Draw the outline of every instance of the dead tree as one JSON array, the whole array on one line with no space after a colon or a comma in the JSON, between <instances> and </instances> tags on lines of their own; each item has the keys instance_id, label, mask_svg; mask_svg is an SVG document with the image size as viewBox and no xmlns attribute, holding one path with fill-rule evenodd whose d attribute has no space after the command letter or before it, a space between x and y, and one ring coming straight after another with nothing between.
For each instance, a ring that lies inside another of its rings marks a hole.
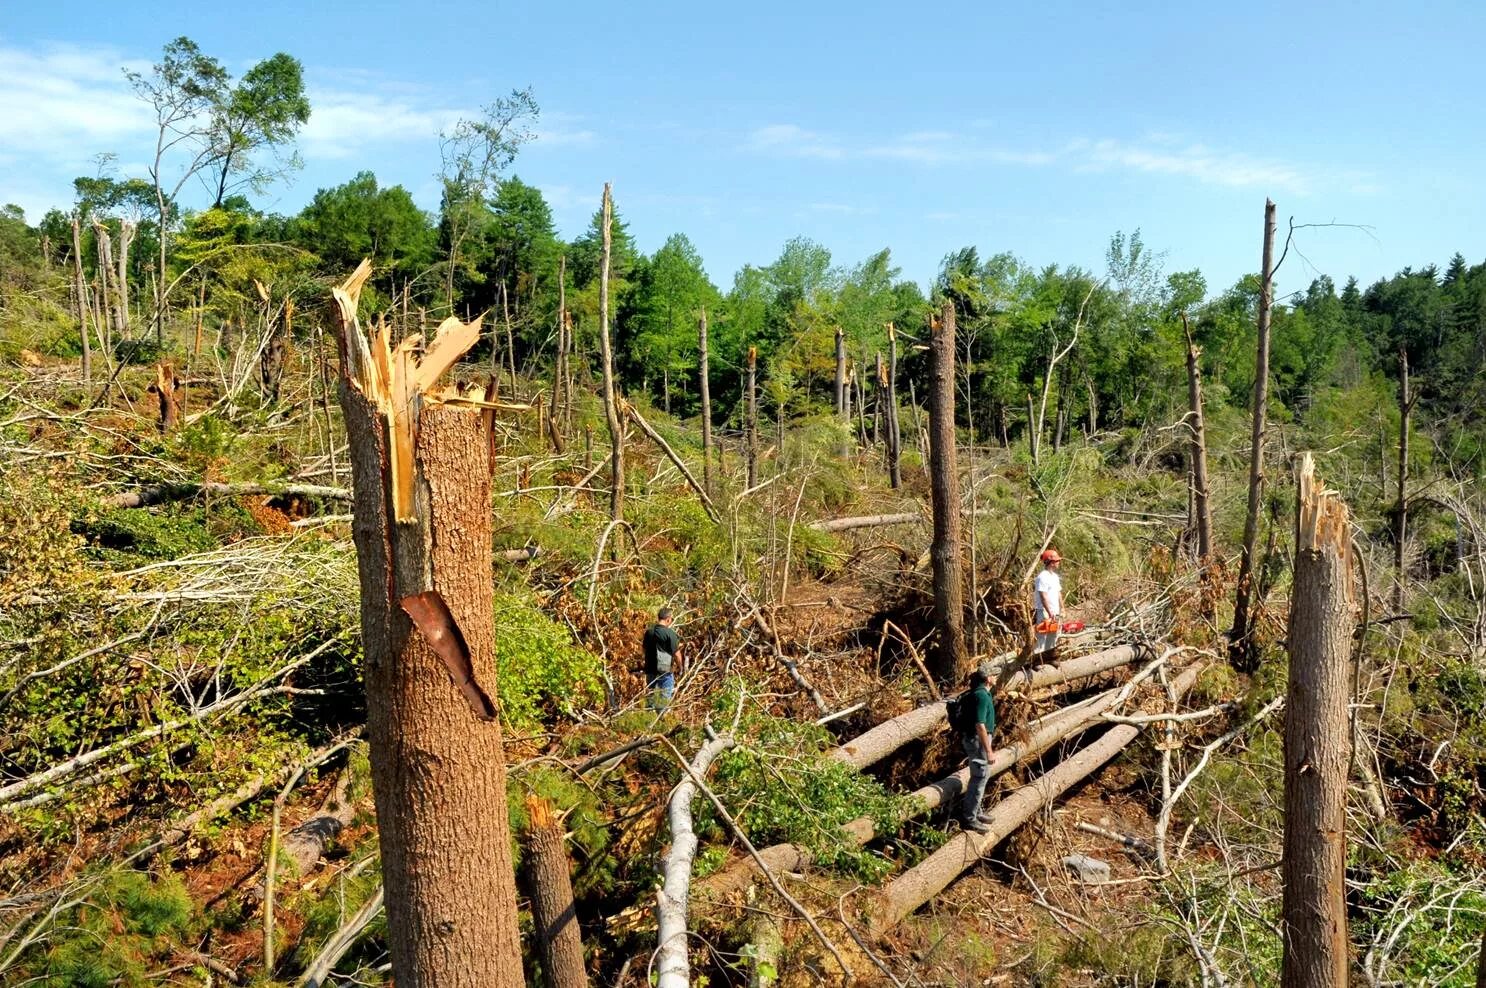
<instances>
[{"instance_id":1,"label":"dead tree","mask_svg":"<svg viewBox=\"0 0 1486 988\"><path fill-rule=\"evenodd\" d=\"M176 377L172 361L162 361L156 365L156 381L147 390L156 397L158 410L158 426L162 434L171 432L178 426L181 412L178 391L183 383Z\"/></svg>"},{"instance_id":2,"label":"dead tree","mask_svg":"<svg viewBox=\"0 0 1486 988\"><path fill-rule=\"evenodd\" d=\"M756 347L749 346L747 355L745 389L746 415L745 429L746 435L746 488L751 489L757 485L758 434L756 369L757 357Z\"/></svg>"},{"instance_id":3,"label":"dead tree","mask_svg":"<svg viewBox=\"0 0 1486 988\"><path fill-rule=\"evenodd\" d=\"M1247 512L1235 603L1234 622L1229 641L1230 657L1236 667L1249 670L1252 666L1251 594L1255 576L1254 560L1264 482L1263 459L1269 367L1270 331L1273 288L1273 248L1276 226L1276 207L1272 201L1266 200L1265 212L1252 417L1251 450Z\"/></svg>"},{"instance_id":4,"label":"dead tree","mask_svg":"<svg viewBox=\"0 0 1486 988\"><path fill-rule=\"evenodd\" d=\"M589 982L585 966L581 931L577 920L568 856L564 847L565 829L549 800L529 793L525 800L528 827L524 844L523 880L529 897L545 981L552 988L586 988Z\"/></svg>"},{"instance_id":5,"label":"dead tree","mask_svg":"<svg viewBox=\"0 0 1486 988\"><path fill-rule=\"evenodd\" d=\"M1195 509L1195 528L1198 556L1202 569L1206 574L1212 551L1212 520L1208 479L1204 413L1199 359L1200 351L1193 339L1186 313L1182 312L1181 317L1187 344L1186 356L1189 386L1189 454L1192 466L1191 476Z\"/></svg>"},{"instance_id":6,"label":"dead tree","mask_svg":"<svg viewBox=\"0 0 1486 988\"><path fill-rule=\"evenodd\" d=\"M101 324L105 327L106 340L111 340L116 326L116 311L113 305L110 283L113 276L112 240L108 228L95 218L92 223L95 235L96 263L98 290L95 300L102 314ZM120 337L124 338L120 329Z\"/></svg>"},{"instance_id":7,"label":"dead tree","mask_svg":"<svg viewBox=\"0 0 1486 988\"><path fill-rule=\"evenodd\" d=\"M445 319L421 360L413 356L420 337L407 337L393 349L381 324L366 338L357 319L358 298L371 269L366 261L334 293L339 316L340 392L351 456L370 751L393 978L403 988L523 985L501 729L492 699L496 678L489 587L491 556L491 484L488 470L470 468L488 458L491 417L482 413L479 389L466 396L437 382L479 337L479 324Z\"/></svg>"},{"instance_id":8,"label":"dead tree","mask_svg":"<svg viewBox=\"0 0 1486 988\"><path fill-rule=\"evenodd\" d=\"M559 274L559 300L557 322L557 350L553 368L552 414L556 419L564 407L568 343L567 334L569 329L565 298L565 254L560 257ZM568 423L564 417L563 427L567 429Z\"/></svg>"},{"instance_id":9,"label":"dead tree","mask_svg":"<svg viewBox=\"0 0 1486 988\"><path fill-rule=\"evenodd\" d=\"M700 313L698 324L699 350L699 377L702 451L703 465L703 485L709 497L713 491L713 471L711 455L712 443L711 414L708 345L708 325L706 311L704 307Z\"/></svg>"},{"instance_id":10,"label":"dead tree","mask_svg":"<svg viewBox=\"0 0 1486 988\"><path fill-rule=\"evenodd\" d=\"M1400 383L1399 401L1400 415L1400 433L1398 450L1397 479L1398 498L1394 523L1394 586L1392 596L1392 609L1394 613L1401 613L1404 607L1405 585L1405 566L1408 508L1406 490L1410 444L1411 413L1418 396L1411 391L1410 373L1407 350L1401 345L1398 352Z\"/></svg>"},{"instance_id":11,"label":"dead tree","mask_svg":"<svg viewBox=\"0 0 1486 988\"><path fill-rule=\"evenodd\" d=\"M940 317L931 320L931 370L929 395L931 486L934 526L932 554L935 607L938 640L934 658L934 672L942 682L958 682L967 660L964 626L963 586L960 522L960 496L956 457L955 402L955 317L953 303L945 302Z\"/></svg>"},{"instance_id":12,"label":"dead tree","mask_svg":"<svg viewBox=\"0 0 1486 988\"><path fill-rule=\"evenodd\" d=\"M116 307L116 322L122 335L127 336L130 328L129 299L127 275L129 249L134 239L137 229L137 223L128 219L121 219L115 283Z\"/></svg>"},{"instance_id":13,"label":"dead tree","mask_svg":"<svg viewBox=\"0 0 1486 988\"><path fill-rule=\"evenodd\" d=\"M691 805L698 789L698 780L703 778L718 755L734 745L734 739L729 733L708 741L690 763L689 771L672 792L667 805L671 844L663 859L663 885L657 896L658 942L655 965L658 988L686 988L691 983L688 949L688 916L692 865L698 846L698 839L693 826Z\"/></svg>"},{"instance_id":14,"label":"dead tree","mask_svg":"<svg viewBox=\"0 0 1486 988\"><path fill-rule=\"evenodd\" d=\"M901 447L901 435L899 425L899 413L897 393L897 379L898 351L894 323L888 322L887 329L890 349L887 372L887 402L886 417L888 470L891 488L898 489L902 484L900 465Z\"/></svg>"},{"instance_id":15,"label":"dead tree","mask_svg":"<svg viewBox=\"0 0 1486 988\"><path fill-rule=\"evenodd\" d=\"M82 355L82 372L85 381L91 381L91 373L92 359L89 326L89 308L87 284L84 274L82 255L80 223L78 215L74 213L71 218L74 268L74 289L77 299Z\"/></svg>"},{"instance_id":16,"label":"dead tree","mask_svg":"<svg viewBox=\"0 0 1486 988\"><path fill-rule=\"evenodd\" d=\"M1041 395L1034 422L1032 418L1031 397L1029 393L1029 426L1032 430L1030 440L1030 451L1034 464L1039 462L1041 439L1044 429L1047 404L1055 369L1058 363L1069 355L1077 343L1086 307L1098 285L1092 285L1080 305L1076 319L1072 337L1066 347L1059 349L1056 335L1054 338L1042 384Z\"/></svg>"},{"instance_id":17,"label":"dead tree","mask_svg":"<svg viewBox=\"0 0 1486 988\"><path fill-rule=\"evenodd\" d=\"M847 395L847 356L844 331L839 325L835 331L835 375L834 380L835 410L837 416L849 422L849 401Z\"/></svg>"},{"instance_id":18,"label":"dead tree","mask_svg":"<svg viewBox=\"0 0 1486 988\"><path fill-rule=\"evenodd\" d=\"M623 446L623 428L618 409L610 331L609 287L612 247L611 234L612 212L611 184L605 183L602 202L603 249L600 273L600 325L605 415L611 441L611 520L618 521L623 518L624 469Z\"/></svg>"},{"instance_id":19,"label":"dead tree","mask_svg":"<svg viewBox=\"0 0 1486 988\"><path fill-rule=\"evenodd\" d=\"M1285 789L1285 824L1283 862L1283 950L1282 985L1288 988L1341 988L1348 983L1348 945L1345 894L1347 775L1350 762L1349 695L1354 614L1350 519L1345 503L1315 477L1312 456L1306 452L1298 466L1297 541L1288 638L1290 655L1284 739Z\"/></svg>"}]
</instances>

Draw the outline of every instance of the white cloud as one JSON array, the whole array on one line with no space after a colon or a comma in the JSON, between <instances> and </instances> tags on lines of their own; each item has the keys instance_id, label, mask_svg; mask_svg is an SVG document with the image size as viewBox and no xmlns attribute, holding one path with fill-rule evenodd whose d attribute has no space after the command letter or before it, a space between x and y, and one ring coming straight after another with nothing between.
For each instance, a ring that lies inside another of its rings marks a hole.
<instances>
[{"instance_id":1,"label":"white cloud","mask_svg":"<svg viewBox=\"0 0 1486 988\"><path fill-rule=\"evenodd\" d=\"M837 143L821 134L805 129L793 124L774 124L755 129L750 136L750 145L757 150L793 157L836 159L843 157L845 152Z\"/></svg>"},{"instance_id":2,"label":"white cloud","mask_svg":"<svg viewBox=\"0 0 1486 988\"><path fill-rule=\"evenodd\" d=\"M440 134L468 113L455 108L419 104L405 95L392 92L379 92L369 89L357 92L310 88L309 95L312 110L310 119L301 132L300 141L305 154L328 158L350 157L367 148L393 143L422 142L435 145Z\"/></svg>"},{"instance_id":3,"label":"white cloud","mask_svg":"<svg viewBox=\"0 0 1486 988\"><path fill-rule=\"evenodd\" d=\"M152 128L152 116L147 106L135 97L123 74L123 67L148 68L140 63L131 63L112 49L85 49L69 46L53 46L33 51L6 46L0 48L0 162L12 164L21 158L44 158L48 163L79 168L98 152L116 149L119 142L132 141Z\"/></svg>"},{"instance_id":4,"label":"white cloud","mask_svg":"<svg viewBox=\"0 0 1486 988\"><path fill-rule=\"evenodd\" d=\"M1074 152L1083 158L1083 167L1088 169L1121 168L1141 172L1188 177L1204 183L1235 187L1261 187L1303 194L1322 181L1319 175L1307 173L1299 167L1238 152L1217 150L1200 144L1173 147L1169 136L1164 135L1139 145L1107 138L1081 146Z\"/></svg>"}]
</instances>

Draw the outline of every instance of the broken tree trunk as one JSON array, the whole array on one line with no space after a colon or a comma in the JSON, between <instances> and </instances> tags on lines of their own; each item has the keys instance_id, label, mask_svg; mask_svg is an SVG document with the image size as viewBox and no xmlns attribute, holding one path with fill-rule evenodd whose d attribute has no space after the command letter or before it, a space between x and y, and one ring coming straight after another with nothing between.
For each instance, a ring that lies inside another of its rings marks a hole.
<instances>
[{"instance_id":1,"label":"broken tree trunk","mask_svg":"<svg viewBox=\"0 0 1486 988\"><path fill-rule=\"evenodd\" d=\"M1189 454L1191 461L1192 492L1195 509L1195 525L1199 563L1204 579L1208 579L1211 565L1212 543L1212 519L1208 478L1204 412L1201 386L1200 351L1194 342L1185 311L1181 316L1187 343L1186 355L1189 385Z\"/></svg>"},{"instance_id":2,"label":"broken tree trunk","mask_svg":"<svg viewBox=\"0 0 1486 988\"><path fill-rule=\"evenodd\" d=\"M612 212L611 185L605 182L602 201L603 248L600 275L600 331L605 415L611 441L611 496L610 505L612 522L623 519L624 468L622 425L618 409L614 369L614 361L610 336L609 286L612 246L611 232Z\"/></svg>"},{"instance_id":3,"label":"broken tree trunk","mask_svg":"<svg viewBox=\"0 0 1486 988\"><path fill-rule=\"evenodd\" d=\"M663 885L657 897L658 943L656 958L657 988L690 988L689 956L687 946L689 897L692 867L698 844L692 821L691 805L698 789L695 779L703 778L718 755L735 744L731 735L720 735L703 746L691 762L690 770L672 792L667 806L672 845L663 859Z\"/></svg>"},{"instance_id":4,"label":"broken tree trunk","mask_svg":"<svg viewBox=\"0 0 1486 988\"><path fill-rule=\"evenodd\" d=\"M112 241L109 229L95 218L92 223L95 234L96 250L96 266L98 282L98 293L95 300L102 312L102 323L105 327L105 332L111 340L117 324L110 283L114 275L113 268ZM119 338L126 338L120 327Z\"/></svg>"},{"instance_id":5,"label":"broken tree trunk","mask_svg":"<svg viewBox=\"0 0 1486 988\"><path fill-rule=\"evenodd\" d=\"M946 720L946 705L937 701L919 707L876 726L858 737L830 751L826 757L861 769L878 761L897 750L907 743L930 733ZM1023 671L1018 685L1028 690L1088 677L1133 662L1144 652L1134 645L1124 645L1050 665Z\"/></svg>"},{"instance_id":6,"label":"broken tree trunk","mask_svg":"<svg viewBox=\"0 0 1486 988\"><path fill-rule=\"evenodd\" d=\"M1270 331L1273 281L1272 260L1276 221L1276 206L1266 199L1253 400L1248 500L1241 559L1236 592L1234 622L1229 641L1230 657L1237 669L1251 670L1253 664L1251 608L1252 585L1255 578L1254 558L1257 538L1260 507L1264 487L1263 456L1269 370Z\"/></svg>"},{"instance_id":7,"label":"broken tree trunk","mask_svg":"<svg viewBox=\"0 0 1486 988\"><path fill-rule=\"evenodd\" d=\"M902 484L900 464L901 450L901 439L897 390L898 349L894 324L889 321L887 328L890 349L887 372L887 405L886 414L888 471L891 488L898 489Z\"/></svg>"},{"instance_id":8,"label":"broken tree trunk","mask_svg":"<svg viewBox=\"0 0 1486 988\"><path fill-rule=\"evenodd\" d=\"M116 305L116 322L122 335L128 336L130 324L129 295L127 278L129 249L135 237L138 224L128 219L121 219L115 283Z\"/></svg>"},{"instance_id":9,"label":"broken tree trunk","mask_svg":"<svg viewBox=\"0 0 1486 988\"><path fill-rule=\"evenodd\" d=\"M835 367L834 390L836 415L845 421L849 421L849 401L847 395L847 356L844 331L839 325L835 331Z\"/></svg>"},{"instance_id":10,"label":"broken tree trunk","mask_svg":"<svg viewBox=\"0 0 1486 988\"><path fill-rule=\"evenodd\" d=\"M945 302L940 316L931 321L930 454L934 535L932 550L935 611L938 640L934 655L933 673L943 682L958 682L967 660L964 627L963 585L960 526L960 497L956 457L955 404L955 315L952 303Z\"/></svg>"},{"instance_id":11,"label":"broken tree trunk","mask_svg":"<svg viewBox=\"0 0 1486 988\"><path fill-rule=\"evenodd\" d=\"M162 361L156 365L156 381L148 389L150 393L155 395L157 400L159 430L163 433L169 433L177 427L180 417L180 402L176 392L182 383L175 375L173 364L169 361Z\"/></svg>"},{"instance_id":12,"label":"broken tree trunk","mask_svg":"<svg viewBox=\"0 0 1486 988\"><path fill-rule=\"evenodd\" d=\"M829 533L861 528L913 523L921 519L921 512L906 512L904 513L848 517L811 522L807 527L816 531Z\"/></svg>"},{"instance_id":13,"label":"broken tree trunk","mask_svg":"<svg viewBox=\"0 0 1486 988\"><path fill-rule=\"evenodd\" d=\"M703 486L709 497L713 490L713 472L711 456L712 444L711 411L708 350L708 325L706 311L704 307L700 313L698 324L699 350L699 378L702 452L703 462Z\"/></svg>"},{"instance_id":14,"label":"broken tree trunk","mask_svg":"<svg viewBox=\"0 0 1486 988\"><path fill-rule=\"evenodd\" d=\"M339 316L340 388L352 464L369 739L393 979L403 988L523 985L508 815L490 809L506 805L506 774L501 729L493 702L496 674L489 589L491 550L491 488L488 470L469 468L489 456L488 423L476 400L437 386L439 379L478 339L480 325L447 318L420 361L413 356L421 337L407 337L392 349L382 325L366 338L357 319L358 297L371 269L366 261L334 292Z\"/></svg>"},{"instance_id":15,"label":"broken tree trunk","mask_svg":"<svg viewBox=\"0 0 1486 988\"><path fill-rule=\"evenodd\" d=\"M110 508L139 508L193 497L199 494L209 494L221 496L245 496L254 495L322 498L345 501L352 500L352 492L344 488L317 485L299 484L282 485L241 482L232 483L212 482L181 482L156 484L139 490L112 495L102 500L102 506Z\"/></svg>"},{"instance_id":16,"label":"broken tree trunk","mask_svg":"<svg viewBox=\"0 0 1486 988\"><path fill-rule=\"evenodd\" d=\"M576 914L569 859L564 846L565 829L551 802L534 794L528 794L525 800L528 828L523 846L524 856L523 880L530 898L533 921L546 982L552 988L586 988L589 982L584 960L582 937Z\"/></svg>"},{"instance_id":17,"label":"broken tree trunk","mask_svg":"<svg viewBox=\"0 0 1486 988\"><path fill-rule=\"evenodd\" d=\"M1354 626L1350 518L1345 504L1315 477L1313 458L1306 452L1298 465L1297 544L1288 637L1290 655L1284 738L1285 786L1285 827L1282 871L1284 950L1281 984L1287 988L1340 988L1348 983L1348 945L1345 894L1347 775L1351 757L1349 715L1352 634Z\"/></svg>"},{"instance_id":18,"label":"broken tree trunk","mask_svg":"<svg viewBox=\"0 0 1486 988\"><path fill-rule=\"evenodd\" d=\"M88 300L87 284L84 274L82 255L80 223L79 216L75 212L71 218L74 271L74 290L77 298L82 355L82 371L85 382L90 382L92 362L90 334L88 325L90 308Z\"/></svg>"},{"instance_id":19,"label":"broken tree trunk","mask_svg":"<svg viewBox=\"0 0 1486 988\"><path fill-rule=\"evenodd\" d=\"M751 489L757 486L758 435L756 370L757 354L756 347L749 346L747 357L745 389L746 411L746 489Z\"/></svg>"},{"instance_id":20,"label":"broken tree trunk","mask_svg":"<svg viewBox=\"0 0 1486 988\"><path fill-rule=\"evenodd\" d=\"M1399 400L1400 418L1400 433L1398 449L1397 478L1398 497L1394 522L1394 585L1391 599L1393 614L1402 613L1404 608L1405 586L1405 567L1408 506L1406 492L1410 443L1411 412L1416 398L1411 392L1408 355L1405 347L1400 346L1398 354L1400 382Z\"/></svg>"},{"instance_id":21,"label":"broken tree trunk","mask_svg":"<svg viewBox=\"0 0 1486 988\"><path fill-rule=\"evenodd\" d=\"M1140 725L1119 725L1110 729L1096 741L995 805L988 813L986 834L962 831L918 865L899 876L882 889L868 908L869 930L877 937L934 897L972 865L991 852L1005 838L1074 785L1093 773L1131 743L1140 734ZM1201 666L1193 666L1174 681L1173 688L1179 698L1196 680Z\"/></svg>"}]
</instances>

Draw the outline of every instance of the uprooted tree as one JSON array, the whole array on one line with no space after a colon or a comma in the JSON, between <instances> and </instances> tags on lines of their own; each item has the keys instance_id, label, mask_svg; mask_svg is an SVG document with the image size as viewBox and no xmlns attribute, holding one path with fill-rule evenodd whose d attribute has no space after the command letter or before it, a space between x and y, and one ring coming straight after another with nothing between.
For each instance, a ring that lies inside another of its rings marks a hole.
<instances>
[{"instance_id":1,"label":"uprooted tree","mask_svg":"<svg viewBox=\"0 0 1486 988\"><path fill-rule=\"evenodd\" d=\"M366 261L334 293L339 313L340 389L353 469L354 505L370 750L393 975L399 987L523 985L501 729L495 714L494 618L490 595L491 524L489 471L469 468L488 457L493 412L437 382L479 337L479 322L444 321L421 360L413 356L422 339L414 335L392 347L385 322L364 333L357 315L359 294L371 271Z\"/></svg>"}]
</instances>

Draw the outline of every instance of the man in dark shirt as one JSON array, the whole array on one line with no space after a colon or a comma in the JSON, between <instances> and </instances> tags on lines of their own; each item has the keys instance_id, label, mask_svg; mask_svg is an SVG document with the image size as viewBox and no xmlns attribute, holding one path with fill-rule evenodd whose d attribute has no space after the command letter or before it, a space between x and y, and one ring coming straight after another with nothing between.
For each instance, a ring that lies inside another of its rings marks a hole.
<instances>
[{"instance_id":1,"label":"man in dark shirt","mask_svg":"<svg viewBox=\"0 0 1486 988\"><path fill-rule=\"evenodd\" d=\"M963 829L985 834L988 830L981 808L989 776L989 763L993 756L992 738L995 726L995 711L986 674L977 668L969 677L970 694L961 701L969 704L960 738L963 750L969 762L970 776L961 807L960 819Z\"/></svg>"},{"instance_id":2,"label":"man in dark shirt","mask_svg":"<svg viewBox=\"0 0 1486 988\"><path fill-rule=\"evenodd\" d=\"M643 641L646 680L650 691L649 704L652 709L663 710L668 706L674 693L676 675L680 675L679 639L672 627L673 617L670 607L663 607L658 610L656 623L646 631Z\"/></svg>"}]
</instances>

